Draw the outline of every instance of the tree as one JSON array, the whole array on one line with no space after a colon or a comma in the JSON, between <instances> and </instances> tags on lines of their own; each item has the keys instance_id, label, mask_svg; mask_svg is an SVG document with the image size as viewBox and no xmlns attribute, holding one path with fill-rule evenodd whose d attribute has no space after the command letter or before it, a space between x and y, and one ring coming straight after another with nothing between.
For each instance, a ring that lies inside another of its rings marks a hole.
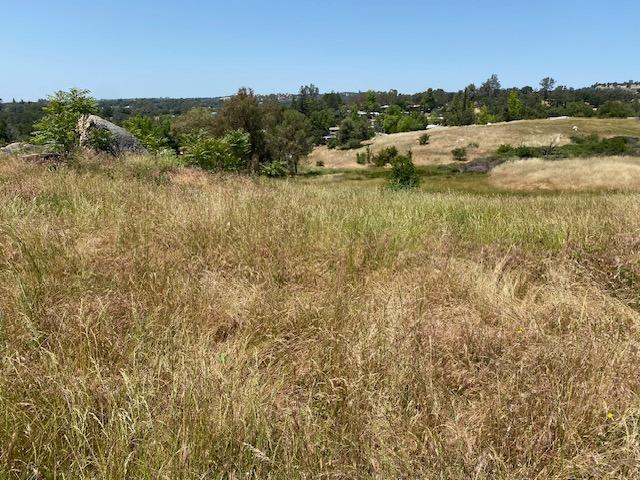
<instances>
[{"instance_id":1,"label":"tree","mask_svg":"<svg viewBox=\"0 0 640 480\"><path fill-rule=\"evenodd\" d=\"M479 124L484 125L497 122L497 118L495 115L491 114L487 106L483 105L480 109L479 113L476 116L476 122Z\"/></svg>"},{"instance_id":2,"label":"tree","mask_svg":"<svg viewBox=\"0 0 640 480\"><path fill-rule=\"evenodd\" d=\"M259 104L253 90L243 87L238 90L237 94L225 101L223 106L216 118L218 134L223 134L230 131L237 130L243 130L249 134L251 141L252 168L257 171L258 163L268 161L268 150L266 146L264 129L265 125L264 117L264 113Z\"/></svg>"},{"instance_id":3,"label":"tree","mask_svg":"<svg viewBox=\"0 0 640 480\"><path fill-rule=\"evenodd\" d=\"M343 120L337 135L337 143L344 148L357 148L361 146L361 142L374 136L374 132L368 121L356 115L353 115Z\"/></svg>"},{"instance_id":4,"label":"tree","mask_svg":"<svg viewBox=\"0 0 640 480\"><path fill-rule=\"evenodd\" d=\"M543 93L544 95L544 99L547 100L548 94L549 92L553 90L556 84L556 80L550 77L544 77L540 82L540 89Z\"/></svg>"},{"instance_id":5,"label":"tree","mask_svg":"<svg viewBox=\"0 0 640 480\"><path fill-rule=\"evenodd\" d=\"M180 138L188 134L195 133L203 131L212 136L219 132L219 127L216 121L214 113L210 108L204 107L195 107L173 120L171 127L173 136Z\"/></svg>"},{"instance_id":6,"label":"tree","mask_svg":"<svg viewBox=\"0 0 640 480\"><path fill-rule=\"evenodd\" d=\"M469 97L467 89L463 90L465 91L457 93L445 113L445 121L447 125L460 126L473 124L475 119L474 113Z\"/></svg>"},{"instance_id":7,"label":"tree","mask_svg":"<svg viewBox=\"0 0 640 480\"><path fill-rule=\"evenodd\" d=\"M297 97L292 101L292 107L302 113L308 116L314 111L320 108L319 101L320 96L318 87L312 84L304 86L301 86Z\"/></svg>"},{"instance_id":8,"label":"tree","mask_svg":"<svg viewBox=\"0 0 640 480\"><path fill-rule=\"evenodd\" d=\"M309 118L312 125L312 132L314 143L318 144L322 142L323 138L336 123L336 112L326 107L325 109L312 112Z\"/></svg>"},{"instance_id":9,"label":"tree","mask_svg":"<svg viewBox=\"0 0 640 480\"><path fill-rule=\"evenodd\" d=\"M300 159L308 155L313 148L314 143L313 138L313 131L311 121L304 115L296 110L288 109L283 112L280 121L271 128L268 129L266 135L267 144L270 151L272 160L281 161L286 161L290 174L297 174Z\"/></svg>"},{"instance_id":10,"label":"tree","mask_svg":"<svg viewBox=\"0 0 640 480\"><path fill-rule=\"evenodd\" d=\"M80 116L87 114L96 114L98 110L97 100L89 96L88 90L74 88L67 92L59 91L49 97L48 104L43 108L45 115L34 126L35 130L33 134L35 143L49 146L52 151L63 152L69 152L77 145L78 135L76 129Z\"/></svg>"},{"instance_id":11,"label":"tree","mask_svg":"<svg viewBox=\"0 0 640 480\"><path fill-rule=\"evenodd\" d=\"M508 115L508 120L514 120L521 119L524 114L524 105L520 99L517 89L513 89L509 92L507 101Z\"/></svg>"},{"instance_id":12,"label":"tree","mask_svg":"<svg viewBox=\"0 0 640 480\"><path fill-rule=\"evenodd\" d=\"M598 110L598 116L601 118L626 118L632 116L634 112L631 106L627 104L617 101L608 101L601 106Z\"/></svg>"},{"instance_id":13,"label":"tree","mask_svg":"<svg viewBox=\"0 0 640 480\"><path fill-rule=\"evenodd\" d=\"M487 97L491 99L495 98L500 90L501 89L501 85L497 75L493 74L482 84L478 90L480 95Z\"/></svg>"},{"instance_id":14,"label":"tree","mask_svg":"<svg viewBox=\"0 0 640 480\"><path fill-rule=\"evenodd\" d=\"M378 111L379 110L379 106L377 100L377 96L375 92L376 91L370 90L366 92L366 101L365 106L367 111L370 112Z\"/></svg>"}]
</instances>

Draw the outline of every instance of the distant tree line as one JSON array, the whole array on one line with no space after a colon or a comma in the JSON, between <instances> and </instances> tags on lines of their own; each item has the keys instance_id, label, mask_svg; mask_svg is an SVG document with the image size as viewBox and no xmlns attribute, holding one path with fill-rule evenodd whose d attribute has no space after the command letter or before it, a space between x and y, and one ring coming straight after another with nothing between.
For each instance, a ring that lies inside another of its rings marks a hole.
<instances>
[{"instance_id":1,"label":"distant tree line","mask_svg":"<svg viewBox=\"0 0 640 480\"><path fill-rule=\"evenodd\" d=\"M403 94L395 90L384 92L333 92L322 94L315 85L302 86L297 94L260 96L248 89L241 89L236 95L229 97L181 99L166 98L101 100L96 103L96 114L136 132L138 136L146 136L148 142L160 142L155 147L179 149L183 138L199 124L208 135L221 138L230 131L240 129L251 135L251 161L265 164L282 155L276 152L286 151L284 162L295 170L296 160L306 148L297 149L290 143L282 141L283 136L297 134L297 144L327 144L332 148L356 148L377 132L390 133L424 129L429 124L464 125L561 116L597 116L605 118L640 116L640 92L619 88L603 88L597 85L579 89L558 86L553 78L545 77L537 87L503 88L497 76L493 75L478 87L473 84L458 92L447 92L441 89L430 89L414 94ZM34 124L42 119L47 100L0 103L0 144L30 139Z\"/></svg>"}]
</instances>

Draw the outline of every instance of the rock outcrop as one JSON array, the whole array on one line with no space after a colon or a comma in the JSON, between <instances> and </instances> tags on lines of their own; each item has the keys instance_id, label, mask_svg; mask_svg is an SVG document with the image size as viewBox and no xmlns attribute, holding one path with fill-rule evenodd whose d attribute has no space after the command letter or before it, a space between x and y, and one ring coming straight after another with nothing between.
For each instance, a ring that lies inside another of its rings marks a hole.
<instances>
[{"instance_id":1,"label":"rock outcrop","mask_svg":"<svg viewBox=\"0 0 640 480\"><path fill-rule=\"evenodd\" d=\"M147 154L146 150L137 138L125 129L114 124L96 115L85 115L79 119L77 130L79 135L79 142L81 147L96 150L96 137L100 137L101 148L116 156L129 153L136 154ZM99 131L106 132L108 135L95 135Z\"/></svg>"}]
</instances>

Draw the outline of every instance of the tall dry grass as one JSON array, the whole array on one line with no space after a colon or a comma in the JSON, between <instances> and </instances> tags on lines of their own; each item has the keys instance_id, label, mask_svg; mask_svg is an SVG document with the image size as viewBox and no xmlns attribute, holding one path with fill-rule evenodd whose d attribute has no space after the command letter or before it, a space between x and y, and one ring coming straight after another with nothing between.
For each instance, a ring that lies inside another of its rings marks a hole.
<instances>
[{"instance_id":1,"label":"tall dry grass","mask_svg":"<svg viewBox=\"0 0 640 480\"><path fill-rule=\"evenodd\" d=\"M163 172L147 159L128 164L84 165L54 171L0 159L0 478L238 478L477 478L637 478L640 474L640 330L639 297L640 196L631 194L519 196L401 193L336 186L329 187L212 177L191 171Z\"/></svg>"},{"instance_id":2,"label":"tall dry grass","mask_svg":"<svg viewBox=\"0 0 640 480\"><path fill-rule=\"evenodd\" d=\"M571 191L604 190L640 191L640 158L634 157L598 157L586 159L574 159L555 161L547 161L539 159L520 160L506 163L499 166L492 171L489 177L490 183L498 187L507 189L531 191L536 190L566 190Z\"/></svg>"}]
</instances>

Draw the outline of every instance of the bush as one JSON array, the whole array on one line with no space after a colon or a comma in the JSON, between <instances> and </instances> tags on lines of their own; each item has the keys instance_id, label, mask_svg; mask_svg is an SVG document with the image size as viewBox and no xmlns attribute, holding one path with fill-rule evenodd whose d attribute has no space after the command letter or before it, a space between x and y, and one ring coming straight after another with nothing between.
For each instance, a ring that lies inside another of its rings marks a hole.
<instances>
[{"instance_id":1,"label":"bush","mask_svg":"<svg viewBox=\"0 0 640 480\"><path fill-rule=\"evenodd\" d=\"M497 156L506 156L504 157L514 156L514 148L512 145L508 144L501 144L496 151Z\"/></svg>"},{"instance_id":2,"label":"bush","mask_svg":"<svg viewBox=\"0 0 640 480\"><path fill-rule=\"evenodd\" d=\"M316 166L319 167L324 167L325 165L325 163L323 161L319 160L317 161L316 162Z\"/></svg>"},{"instance_id":3,"label":"bush","mask_svg":"<svg viewBox=\"0 0 640 480\"><path fill-rule=\"evenodd\" d=\"M287 162L279 160L276 160L262 167L261 173L269 177L276 178L285 177L289 172L289 168Z\"/></svg>"},{"instance_id":4,"label":"bush","mask_svg":"<svg viewBox=\"0 0 640 480\"><path fill-rule=\"evenodd\" d=\"M95 99L89 96L89 91L73 88L69 92L59 91L49 97L49 102L44 109L45 115L34 126L35 130L33 134L35 144L45 145L52 151L64 153L68 153L77 145L78 135L76 129L80 116L87 114L96 114L98 110L98 105Z\"/></svg>"},{"instance_id":5,"label":"bush","mask_svg":"<svg viewBox=\"0 0 640 480\"><path fill-rule=\"evenodd\" d=\"M428 133L424 133L419 137L418 141L420 145L425 145L429 144L430 139L430 135Z\"/></svg>"},{"instance_id":6,"label":"bush","mask_svg":"<svg viewBox=\"0 0 640 480\"><path fill-rule=\"evenodd\" d=\"M372 162L372 157L371 150L369 146L368 145L365 152L360 152L356 154L356 162L361 165L368 164Z\"/></svg>"},{"instance_id":7,"label":"bush","mask_svg":"<svg viewBox=\"0 0 640 480\"><path fill-rule=\"evenodd\" d=\"M225 139L221 139L208 136L204 130L198 133L185 135L183 143L184 149L184 156L187 164L198 166L206 170L223 171L238 171L245 167L245 162L235 154L233 149Z\"/></svg>"},{"instance_id":8,"label":"bush","mask_svg":"<svg viewBox=\"0 0 640 480\"><path fill-rule=\"evenodd\" d=\"M96 152L105 152L103 153L113 154L112 141L113 136L112 136L111 132L105 129L97 128L91 130L88 135L88 144L90 148Z\"/></svg>"},{"instance_id":9,"label":"bush","mask_svg":"<svg viewBox=\"0 0 640 480\"><path fill-rule=\"evenodd\" d=\"M164 150L177 150L177 143L173 140L170 123L167 121L156 120L152 118L136 115L123 123L124 128L134 135L143 145L149 152L154 153L162 152Z\"/></svg>"},{"instance_id":10,"label":"bush","mask_svg":"<svg viewBox=\"0 0 640 480\"><path fill-rule=\"evenodd\" d=\"M419 183L419 178L415 166L412 161L410 153L409 155L398 156L393 160L391 174L388 187L395 190L415 188Z\"/></svg>"},{"instance_id":11,"label":"bush","mask_svg":"<svg viewBox=\"0 0 640 480\"><path fill-rule=\"evenodd\" d=\"M454 160L458 161L462 161L466 160L467 156L467 149L463 147L459 147L454 149L453 149L451 153L452 153Z\"/></svg>"},{"instance_id":12,"label":"bush","mask_svg":"<svg viewBox=\"0 0 640 480\"><path fill-rule=\"evenodd\" d=\"M395 146L391 146L383 149L379 152L371 157L371 160L374 165L378 167L383 167L393 162L399 154L398 150Z\"/></svg>"}]
</instances>

